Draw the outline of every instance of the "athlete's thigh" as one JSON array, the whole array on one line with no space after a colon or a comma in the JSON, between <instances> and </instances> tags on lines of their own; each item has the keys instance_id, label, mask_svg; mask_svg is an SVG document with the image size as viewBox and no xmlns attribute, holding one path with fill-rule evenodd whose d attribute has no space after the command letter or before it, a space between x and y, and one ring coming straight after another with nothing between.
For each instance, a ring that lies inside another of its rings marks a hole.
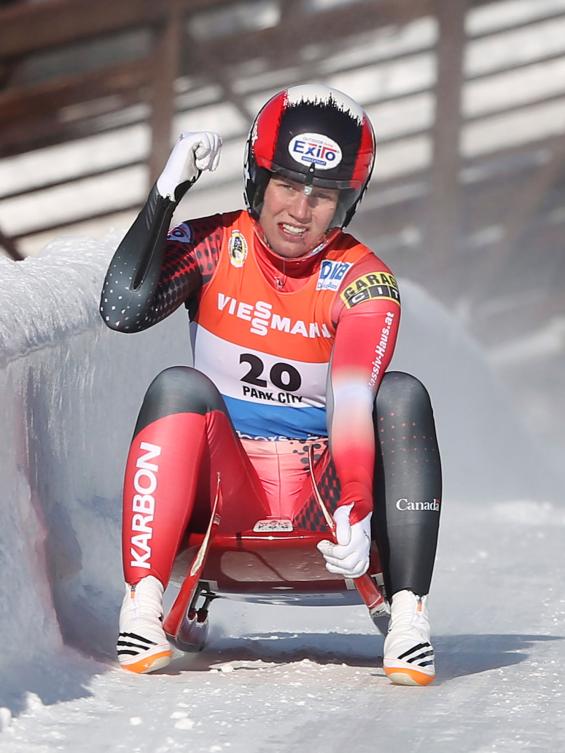
<instances>
[{"instance_id":1,"label":"athlete's thigh","mask_svg":"<svg viewBox=\"0 0 565 753\"><path fill-rule=\"evenodd\" d=\"M259 520L269 514L265 493L258 476L243 447L227 415L220 411L214 411L206 416L207 442L198 479L196 502L190 525L191 530L205 530L209 522L211 506L219 487L221 520L220 530L224 532L235 532L250 529Z\"/></svg>"}]
</instances>

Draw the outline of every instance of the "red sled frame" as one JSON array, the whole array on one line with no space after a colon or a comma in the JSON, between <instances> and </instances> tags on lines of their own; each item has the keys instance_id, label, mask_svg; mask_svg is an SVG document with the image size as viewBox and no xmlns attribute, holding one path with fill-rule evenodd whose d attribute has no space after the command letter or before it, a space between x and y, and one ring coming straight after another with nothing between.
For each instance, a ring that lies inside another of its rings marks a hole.
<instances>
[{"instance_id":1,"label":"red sled frame","mask_svg":"<svg viewBox=\"0 0 565 753\"><path fill-rule=\"evenodd\" d=\"M320 541L334 536L334 523L314 483L313 488L329 530L322 532L294 529L290 521L270 518L258 522L253 529L229 534L221 533L221 483L219 474L208 527L205 533L189 533L187 549L176 563L174 578L180 569L185 573L179 592L164 621L164 629L171 641L181 650L192 651L203 648L207 626L207 611L210 601L219 596L269 603L324 604L365 603L375 625L384 635L388 624L389 611L382 589L382 569L377 549L372 545L368 572L359 578L349 580L329 574L316 546ZM204 602L198 607L200 598Z\"/></svg>"}]
</instances>

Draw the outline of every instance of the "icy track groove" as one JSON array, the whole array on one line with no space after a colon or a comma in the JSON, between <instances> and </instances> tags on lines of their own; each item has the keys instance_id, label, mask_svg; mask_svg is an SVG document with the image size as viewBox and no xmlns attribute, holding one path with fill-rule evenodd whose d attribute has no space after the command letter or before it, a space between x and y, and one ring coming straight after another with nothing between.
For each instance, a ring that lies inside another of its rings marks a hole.
<instances>
[{"instance_id":1,"label":"icy track groove","mask_svg":"<svg viewBox=\"0 0 565 753\"><path fill-rule=\"evenodd\" d=\"M439 673L437 682L427 689L390 686L381 669L382 639L374 631L363 608L270 607L221 601L212 604L213 635L208 650L195 657L182 657L160 675L132 676L115 667L113 649L121 590L119 555L119 492L130 433L143 392L153 376L168 364L190 362L183 312L143 335L123 336L104 330L96 312L98 290L116 239L56 241L44 256L18 264L0 259L0 410L8 438L0 454L0 467L4 484L0 526L0 626L4 650L0 660L0 753L34 753L119 751L157 753L185 749L194 753L392 751L431 753L563 753L565 730L562 666L565 656L564 556L565 509L559 485L542 463L544 458L520 426L477 347L439 305L407 281L403 285L404 315L395 366L420 375L432 393L446 473L443 519L431 607Z\"/></svg>"}]
</instances>

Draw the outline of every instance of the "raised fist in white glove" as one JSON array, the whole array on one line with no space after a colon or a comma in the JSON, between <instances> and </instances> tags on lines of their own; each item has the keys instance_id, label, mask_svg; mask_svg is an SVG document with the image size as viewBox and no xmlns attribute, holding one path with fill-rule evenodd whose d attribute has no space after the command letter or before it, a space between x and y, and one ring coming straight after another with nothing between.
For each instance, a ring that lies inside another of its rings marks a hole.
<instances>
[{"instance_id":1,"label":"raised fist in white glove","mask_svg":"<svg viewBox=\"0 0 565 753\"><path fill-rule=\"evenodd\" d=\"M331 573L340 575L346 578L358 578L368 570L371 539L371 512L359 522L351 524L349 518L353 504L338 507L334 514L336 543L326 540L319 542L317 548L323 555L326 562L326 569Z\"/></svg>"},{"instance_id":2,"label":"raised fist in white glove","mask_svg":"<svg viewBox=\"0 0 565 753\"><path fill-rule=\"evenodd\" d=\"M207 170L214 171L218 166L222 141L219 133L204 131L206 132L182 132L171 153L164 169L157 181L157 191L163 197L175 202L175 190L179 185L188 181L192 183L197 179L202 171Z\"/></svg>"}]
</instances>

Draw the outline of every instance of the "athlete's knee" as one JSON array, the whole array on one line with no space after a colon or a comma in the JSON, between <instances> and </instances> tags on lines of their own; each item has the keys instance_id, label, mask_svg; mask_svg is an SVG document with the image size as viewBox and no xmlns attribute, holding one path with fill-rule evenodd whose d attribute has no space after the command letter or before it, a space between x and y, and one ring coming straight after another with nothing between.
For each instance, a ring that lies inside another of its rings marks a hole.
<instances>
[{"instance_id":1,"label":"athlete's knee","mask_svg":"<svg viewBox=\"0 0 565 753\"><path fill-rule=\"evenodd\" d=\"M178 413L197 413L203 415L214 410L225 410L224 402L215 384L203 373L193 368L185 366L174 366L166 369L158 374L149 387L145 396L140 416L145 424L171 414Z\"/></svg>"},{"instance_id":2,"label":"athlete's knee","mask_svg":"<svg viewBox=\"0 0 565 753\"><path fill-rule=\"evenodd\" d=\"M419 413L431 413L431 403L429 393L421 381L409 373L397 371L392 371L385 374L379 389L376 400L376 411L378 415L384 415L392 413L399 418L403 416L407 417Z\"/></svg>"}]
</instances>

